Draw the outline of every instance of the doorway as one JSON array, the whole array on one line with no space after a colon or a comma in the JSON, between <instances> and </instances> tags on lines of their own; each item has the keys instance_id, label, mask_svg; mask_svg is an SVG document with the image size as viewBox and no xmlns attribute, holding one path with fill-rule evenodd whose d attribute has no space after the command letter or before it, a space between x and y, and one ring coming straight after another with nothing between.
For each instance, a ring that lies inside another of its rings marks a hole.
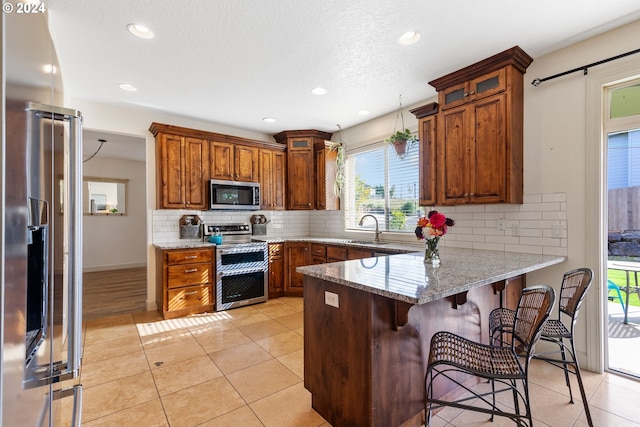
<instances>
[{"instance_id":1,"label":"doorway","mask_svg":"<svg viewBox=\"0 0 640 427\"><path fill-rule=\"evenodd\" d=\"M637 80L605 88L606 112L604 123L607 159L606 170L607 242L606 278L607 288L607 302L605 307L606 341L607 356L606 361L608 370L640 378L640 367L637 363L636 356L640 351L640 285L638 278L640 271L640 80Z\"/></svg>"},{"instance_id":2,"label":"doorway","mask_svg":"<svg viewBox=\"0 0 640 427\"><path fill-rule=\"evenodd\" d=\"M83 129L83 318L88 320L120 314L146 310L147 288L147 258L146 165L146 138L95 130Z\"/></svg>"}]
</instances>

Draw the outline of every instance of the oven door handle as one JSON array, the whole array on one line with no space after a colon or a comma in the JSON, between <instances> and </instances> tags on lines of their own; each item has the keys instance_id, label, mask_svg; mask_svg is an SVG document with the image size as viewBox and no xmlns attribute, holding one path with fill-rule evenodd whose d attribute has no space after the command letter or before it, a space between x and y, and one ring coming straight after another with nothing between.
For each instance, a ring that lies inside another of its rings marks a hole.
<instances>
[{"instance_id":1,"label":"oven door handle","mask_svg":"<svg viewBox=\"0 0 640 427\"><path fill-rule=\"evenodd\" d=\"M245 274L258 273L268 273L268 267L266 268L254 268L238 269L217 271L216 276L219 279L226 276L236 276Z\"/></svg>"},{"instance_id":2,"label":"oven door handle","mask_svg":"<svg viewBox=\"0 0 640 427\"><path fill-rule=\"evenodd\" d=\"M256 242L251 243L246 243L238 244L238 246L230 244L226 247L225 245L216 247L216 258L220 258L222 255L235 254L239 254L255 252L267 252L266 246Z\"/></svg>"}]
</instances>

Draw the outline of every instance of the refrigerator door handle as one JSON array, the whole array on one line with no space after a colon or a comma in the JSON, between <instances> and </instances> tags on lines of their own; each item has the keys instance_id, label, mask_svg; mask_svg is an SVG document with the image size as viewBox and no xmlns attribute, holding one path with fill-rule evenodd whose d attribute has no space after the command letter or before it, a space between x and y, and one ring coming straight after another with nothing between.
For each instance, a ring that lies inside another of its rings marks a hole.
<instances>
[{"instance_id":1,"label":"refrigerator door handle","mask_svg":"<svg viewBox=\"0 0 640 427\"><path fill-rule=\"evenodd\" d=\"M67 360L54 362L51 372L39 380L45 382L55 382L78 376L81 364L82 350L81 344L82 330L82 189L82 117L78 111L64 108L29 102L28 109L38 119L46 119L68 123L68 137L63 141L65 154L62 202L65 212L64 216L63 271L68 284L66 305L66 312L62 312L66 322ZM49 288L53 292L53 285ZM58 312L58 308L53 308Z\"/></svg>"},{"instance_id":2,"label":"refrigerator door handle","mask_svg":"<svg viewBox=\"0 0 640 427\"><path fill-rule=\"evenodd\" d=\"M72 210L71 215L65 215L66 242L68 246L66 265L69 282L69 291L67 308L68 322L68 369L74 373L79 373L82 353L81 345L82 329L82 236L82 122L80 115L70 115L65 116L69 123L69 137L68 144L69 160L65 166L65 176L70 177L65 184L66 190L64 197L64 206Z\"/></svg>"}]
</instances>

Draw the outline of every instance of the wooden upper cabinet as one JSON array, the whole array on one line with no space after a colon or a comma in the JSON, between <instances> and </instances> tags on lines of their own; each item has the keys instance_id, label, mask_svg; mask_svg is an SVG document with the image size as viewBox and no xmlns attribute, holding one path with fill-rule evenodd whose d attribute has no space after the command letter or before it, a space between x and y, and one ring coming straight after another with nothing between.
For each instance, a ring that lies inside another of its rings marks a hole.
<instances>
[{"instance_id":1,"label":"wooden upper cabinet","mask_svg":"<svg viewBox=\"0 0 640 427\"><path fill-rule=\"evenodd\" d=\"M313 210L315 205L314 192L315 185L313 162L313 150L295 150L289 152L287 158L288 191L287 206L289 210Z\"/></svg>"},{"instance_id":2,"label":"wooden upper cabinet","mask_svg":"<svg viewBox=\"0 0 640 427\"><path fill-rule=\"evenodd\" d=\"M287 144L287 208L291 210L311 210L316 208L316 169L314 161L315 155L314 150L315 144L324 144L324 140L330 140L332 134L316 130L296 130L294 131L283 131L273 136L277 142Z\"/></svg>"},{"instance_id":3,"label":"wooden upper cabinet","mask_svg":"<svg viewBox=\"0 0 640 427\"><path fill-rule=\"evenodd\" d=\"M156 137L157 159L157 175L162 183L158 188L158 208L180 208L184 207L184 176L183 171L184 167L183 162L183 140L180 136L172 135L160 134Z\"/></svg>"},{"instance_id":4,"label":"wooden upper cabinet","mask_svg":"<svg viewBox=\"0 0 640 427\"><path fill-rule=\"evenodd\" d=\"M315 174L315 209L320 210L340 210L340 198L335 194L334 187L336 176L337 143L333 143L329 141L324 141L315 143L314 150Z\"/></svg>"},{"instance_id":5,"label":"wooden upper cabinet","mask_svg":"<svg viewBox=\"0 0 640 427\"><path fill-rule=\"evenodd\" d=\"M433 169L436 173L435 186L435 203L423 203L421 190L421 204L451 205L473 203L523 203L523 75L532 59L517 46L431 82L439 94L440 110L435 118L437 127L426 124L432 118L421 120L421 150L424 132L436 132L435 156L437 161ZM421 187L426 186L421 177Z\"/></svg>"},{"instance_id":6,"label":"wooden upper cabinet","mask_svg":"<svg viewBox=\"0 0 640 427\"><path fill-rule=\"evenodd\" d=\"M261 149L259 153L259 172L261 188L261 198L262 209L267 210L284 210L286 206L285 204L286 184L286 153L283 151Z\"/></svg>"},{"instance_id":7,"label":"wooden upper cabinet","mask_svg":"<svg viewBox=\"0 0 640 427\"><path fill-rule=\"evenodd\" d=\"M210 151L211 159L211 174L213 179L254 182L258 182L258 149L254 147L238 145L230 143L215 141L211 141L211 147Z\"/></svg>"},{"instance_id":8,"label":"wooden upper cabinet","mask_svg":"<svg viewBox=\"0 0 640 427\"><path fill-rule=\"evenodd\" d=\"M157 167L157 176L161 179L158 188L157 203L159 208L169 208L206 209L206 189L205 182L208 177L208 163L209 151L208 142L200 138L186 137L169 134L158 133L156 137Z\"/></svg>"},{"instance_id":9,"label":"wooden upper cabinet","mask_svg":"<svg viewBox=\"0 0 640 427\"><path fill-rule=\"evenodd\" d=\"M453 86L446 89L439 93L439 101L442 109L444 110L468 103L469 102L502 92L506 90L505 68L501 68L465 82Z\"/></svg>"},{"instance_id":10,"label":"wooden upper cabinet","mask_svg":"<svg viewBox=\"0 0 640 427\"><path fill-rule=\"evenodd\" d=\"M235 146L235 180L240 181L259 182L258 154L259 152L257 148L245 146Z\"/></svg>"},{"instance_id":11,"label":"wooden upper cabinet","mask_svg":"<svg viewBox=\"0 0 640 427\"><path fill-rule=\"evenodd\" d=\"M216 179L255 182L259 182L260 177L259 162L259 154L262 149L279 151L284 159L285 147L281 144L260 141L244 138L164 124L153 122L149 129L156 139L156 171L157 205L159 209L208 209L207 181L212 178ZM279 187L280 193L276 194L276 199L282 199L279 206L284 206L284 180ZM276 161L278 173L283 176L285 165L279 159Z\"/></svg>"},{"instance_id":12,"label":"wooden upper cabinet","mask_svg":"<svg viewBox=\"0 0 640 427\"><path fill-rule=\"evenodd\" d=\"M432 206L436 205L436 173L437 169L436 146L437 141L436 139L438 103L432 103L410 110L419 119L419 206Z\"/></svg>"},{"instance_id":13,"label":"wooden upper cabinet","mask_svg":"<svg viewBox=\"0 0 640 427\"><path fill-rule=\"evenodd\" d=\"M234 145L230 143L211 141L210 146L210 153L211 175L212 179L230 180L234 180L234 173L235 169L234 160Z\"/></svg>"},{"instance_id":14,"label":"wooden upper cabinet","mask_svg":"<svg viewBox=\"0 0 640 427\"><path fill-rule=\"evenodd\" d=\"M209 171L208 159L209 155L209 146L208 141L196 138L186 137L185 140L185 164L186 162L185 177L186 207L193 209L207 209L206 180L208 179Z\"/></svg>"}]
</instances>

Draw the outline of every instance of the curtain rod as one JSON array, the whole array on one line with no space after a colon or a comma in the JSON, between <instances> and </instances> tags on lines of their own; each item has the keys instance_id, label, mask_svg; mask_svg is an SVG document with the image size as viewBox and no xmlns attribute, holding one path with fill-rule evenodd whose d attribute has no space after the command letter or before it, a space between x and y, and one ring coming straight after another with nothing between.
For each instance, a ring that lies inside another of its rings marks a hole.
<instances>
[{"instance_id":1,"label":"curtain rod","mask_svg":"<svg viewBox=\"0 0 640 427\"><path fill-rule=\"evenodd\" d=\"M588 71L588 68L615 60L634 54L639 53L640 49L635 50L631 51L612 57L579 67L560 73L547 77L541 79L539 78L534 79L531 83L532 85L537 87L543 82L549 80L582 70L584 75L587 75Z\"/></svg>"}]
</instances>

